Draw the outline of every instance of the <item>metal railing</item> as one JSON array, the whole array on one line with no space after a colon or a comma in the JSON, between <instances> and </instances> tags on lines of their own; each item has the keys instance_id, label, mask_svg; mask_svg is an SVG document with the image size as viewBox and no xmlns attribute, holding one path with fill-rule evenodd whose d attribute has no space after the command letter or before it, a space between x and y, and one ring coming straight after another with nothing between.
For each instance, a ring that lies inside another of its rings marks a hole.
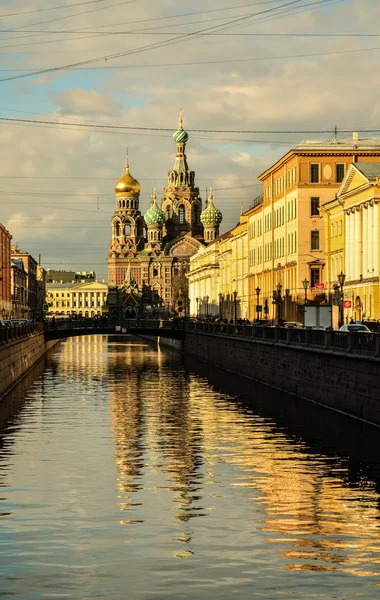
<instances>
[{"instance_id":1,"label":"metal railing","mask_svg":"<svg viewBox=\"0 0 380 600\"><path fill-rule=\"evenodd\" d=\"M333 330L324 330L305 328L268 327L240 324L231 324L189 321L186 324L186 329L206 333L260 341L314 347L326 350L368 355L380 357L380 334L365 332L344 332Z\"/></svg>"},{"instance_id":2,"label":"metal railing","mask_svg":"<svg viewBox=\"0 0 380 600\"><path fill-rule=\"evenodd\" d=\"M6 327L0 327L0 345L4 345L14 341L29 337L29 336L44 332L45 328L44 323L28 323L26 324L17 325L13 325Z\"/></svg>"}]
</instances>

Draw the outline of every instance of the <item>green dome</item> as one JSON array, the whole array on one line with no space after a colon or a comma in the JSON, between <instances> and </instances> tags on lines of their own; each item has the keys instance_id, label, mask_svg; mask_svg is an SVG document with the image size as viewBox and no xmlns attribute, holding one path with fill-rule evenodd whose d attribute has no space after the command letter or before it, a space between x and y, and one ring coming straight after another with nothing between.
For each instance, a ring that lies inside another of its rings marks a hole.
<instances>
[{"instance_id":1,"label":"green dome","mask_svg":"<svg viewBox=\"0 0 380 600\"><path fill-rule=\"evenodd\" d=\"M212 190L208 200L208 204L204 211L201 214L200 219L204 227L218 227L222 220L222 213L214 206L213 199Z\"/></svg>"},{"instance_id":2,"label":"green dome","mask_svg":"<svg viewBox=\"0 0 380 600\"><path fill-rule=\"evenodd\" d=\"M179 127L177 131L173 134L173 138L176 143L185 143L187 142L189 137L187 132L183 129L182 122L182 108L180 111L179 123Z\"/></svg>"},{"instance_id":3,"label":"green dome","mask_svg":"<svg viewBox=\"0 0 380 600\"><path fill-rule=\"evenodd\" d=\"M145 222L148 227L150 226L161 227L164 225L166 219L165 214L157 204L156 199L156 192L155 187L152 196L151 206L145 214L144 217Z\"/></svg>"},{"instance_id":4,"label":"green dome","mask_svg":"<svg viewBox=\"0 0 380 600\"><path fill-rule=\"evenodd\" d=\"M187 132L182 128L180 128L173 134L173 138L176 143L185 143L187 142L189 137Z\"/></svg>"}]
</instances>

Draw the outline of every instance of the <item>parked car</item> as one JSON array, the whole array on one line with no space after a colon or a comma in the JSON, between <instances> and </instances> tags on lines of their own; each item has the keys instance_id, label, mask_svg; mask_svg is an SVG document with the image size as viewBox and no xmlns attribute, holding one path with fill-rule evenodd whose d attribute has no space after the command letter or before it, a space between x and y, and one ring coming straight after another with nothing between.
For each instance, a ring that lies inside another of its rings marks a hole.
<instances>
[{"instance_id":1,"label":"parked car","mask_svg":"<svg viewBox=\"0 0 380 600\"><path fill-rule=\"evenodd\" d=\"M290 321L286 321L284 325L285 328L302 328L304 327L303 323L299 322Z\"/></svg>"},{"instance_id":2,"label":"parked car","mask_svg":"<svg viewBox=\"0 0 380 600\"><path fill-rule=\"evenodd\" d=\"M341 326L339 330L339 331L346 332L363 332L372 333L371 331L366 325L358 323L353 323L351 324L346 324Z\"/></svg>"},{"instance_id":3,"label":"parked car","mask_svg":"<svg viewBox=\"0 0 380 600\"><path fill-rule=\"evenodd\" d=\"M6 327L7 328L12 326L12 321L10 320L2 320L1 319L0 324L2 327Z\"/></svg>"}]
</instances>

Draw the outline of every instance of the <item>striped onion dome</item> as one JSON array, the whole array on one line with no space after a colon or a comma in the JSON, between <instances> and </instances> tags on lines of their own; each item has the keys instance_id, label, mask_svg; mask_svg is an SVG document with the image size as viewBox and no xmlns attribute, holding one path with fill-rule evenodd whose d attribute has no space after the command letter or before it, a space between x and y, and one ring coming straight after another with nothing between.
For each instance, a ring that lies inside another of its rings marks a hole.
<instances>
[{"instance_id":1,"label":"striped onion dome","mask_svg":"<svg viewBox=\"0 0 380 600\"><path fill-rule=\"evenodd\" d=\"M147 226L151 226L162 227L166 221L165 214L157 204L156 199L156 188L154 185L152 196L151 205L147 212L145 213L144 218L145 222Z\"/></svg>"},{"instance_id":2,"label":"striped onion dome","mask_svg":"<svg viewBox=\"0 0 380 600\"><path fill-rule=\"evenodd\" d=\"M216 208L214 204L214 200L212 192L212 186L211 188L207 206L201 214L200 219L204 227L215 227L219 226L222 220L222 213Z\"/></svg>"},{"instance_id":3,"label":"striped onion dome","mask_svg":"<svg viewBox=\"0 0 380 600\"><path fill-rule=\"evenodd\" d=\"M182 108L180 111L179 123L179 127L177 131L173 134L173 138L176 143L185 143L187 142L189 137L187 132L183 129L182 122Z\"/></svg>"},{"instance_id":4,"label":"striped onion dome","mask_svg":"<svg viewBox=\"0 0 380 600\"><path fill-rule=\"evenodd\" d=\"M187 142L189 137L187 132L182 128L180 128L173 134L173 138L176 143L185 143Z\"/></svg>"}]
</instances>

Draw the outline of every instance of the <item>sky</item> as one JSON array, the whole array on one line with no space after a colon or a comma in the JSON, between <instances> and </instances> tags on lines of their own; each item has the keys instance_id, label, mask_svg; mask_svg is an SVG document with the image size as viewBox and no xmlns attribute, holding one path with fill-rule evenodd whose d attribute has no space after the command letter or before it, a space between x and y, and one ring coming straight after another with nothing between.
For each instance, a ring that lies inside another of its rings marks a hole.
<instances>
[{"instance_id":1,"label":"sky","mask_svg":"<svg viewBox=\"0 0 380 600\"><path fill-rule=\"evenodd\" d=\"M332 139L336 125L339 137L348 137L346 131L370 130L380 136L379 72L380 40L380 3L376 0L235 0L232 7L228 0L56 0L0 1L0 221L11 231L13 242L32 254L46 269L95 270L98 280L107 280L107 255L115 206L114 184L122 174L127 146L131 173L141 184L140 209L143 214L149 206L153 184L160 199L177 151L172 136L178 125L179 109L183 110L184 128L188 131L187 158L204 202L207 188L212 184L215 204L223 212L221 234L234 226L263 188L256 177L303 139Z\"/></svg>"}]
</instances>

